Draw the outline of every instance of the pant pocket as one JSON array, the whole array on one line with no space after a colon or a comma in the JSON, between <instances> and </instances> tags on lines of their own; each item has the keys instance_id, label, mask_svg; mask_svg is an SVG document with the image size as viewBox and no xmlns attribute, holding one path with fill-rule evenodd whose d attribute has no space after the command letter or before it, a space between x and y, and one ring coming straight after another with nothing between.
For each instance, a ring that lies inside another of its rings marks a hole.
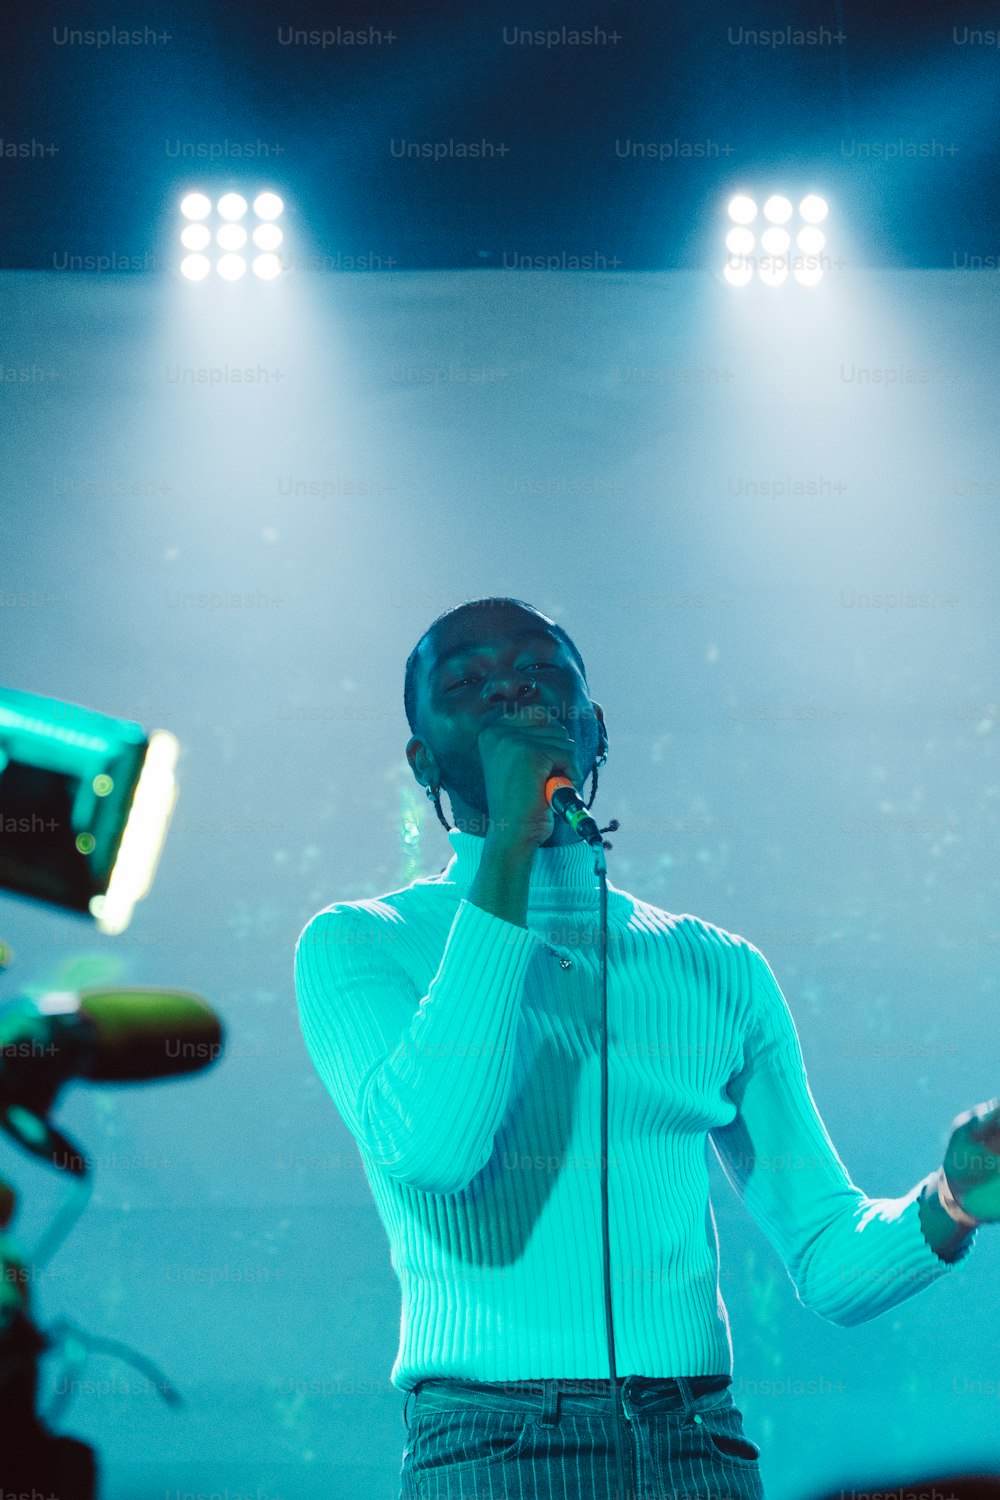
<instances>
[{"instance_id":1,"label":"pant pocket","mask_svg":"<svg viewBox=\"0 0 1000 1500\"><path fill-rule=\"evenodd\" d=\"M721 1404L711 1405L712 1401L718 1399L713 1395L696 1404L695 1415L702 1419L696 1424L715 1453L721 1460L740 1466L752 1466L757 1464L760 1456L760 1448L745 1434L741 1413L727 1393Z\"/></svg>"},{"instance_id":2,"label":"pant pocket","mask_svg":"<svg viewBox=\"0 0 1000 1500\"><path fill-rule=\"evenodd\" d=\"M418 1481L434 1476L487 1468L513 1458L526 1443L533 1424L531 1415L521 1412L494 1411L481 1408L430 1408L415 1414L411 1421L406 1453L411 1475Z\"/></svg>"}]
</instances>

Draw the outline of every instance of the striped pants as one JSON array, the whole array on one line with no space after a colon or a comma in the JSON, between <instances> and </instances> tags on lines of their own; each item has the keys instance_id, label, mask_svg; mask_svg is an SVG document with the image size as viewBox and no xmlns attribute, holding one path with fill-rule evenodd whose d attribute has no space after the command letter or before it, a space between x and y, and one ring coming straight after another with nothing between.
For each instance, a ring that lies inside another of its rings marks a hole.
<instances>
[{"instance_id":1,"label":"striped pants","mask_svg":"<svg viewBox=\"0 0 1000 1500\"><path fill-rule=\"evenodd\" d=\"M759 1449L744 1433L741 1415L731 1396L729 1375L658 1379L634 1376L618 1380L625 1474L617 1475L610 1381L545 1379L508 1384L445 1379L424 1380L407 1394L402 1416L408 1434L402 1460L400 1500L765 1500L758 1465Z\"/></svg>"}]
</instances>

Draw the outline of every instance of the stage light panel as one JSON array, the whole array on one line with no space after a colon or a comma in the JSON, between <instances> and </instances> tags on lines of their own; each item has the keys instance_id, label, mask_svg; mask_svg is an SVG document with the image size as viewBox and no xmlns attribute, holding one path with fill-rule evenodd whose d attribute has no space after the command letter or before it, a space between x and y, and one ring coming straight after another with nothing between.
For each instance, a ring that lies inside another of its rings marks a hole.
<instances>
[{"instance_id":1,"label":"stage light panel","mask_svg":"<svg viewBox=\"0 0 1000 1500\"><path fill-rule=\"evenodd\" d=\"M116 718L71 702L0 686L0 802L11 826L0 843L0 887L94 919L102 932L115 936L127 928L135 904L150 888L178 793L174 773L180 748L178 740L166 730L147 731L137 722Z\"/></svg>"},{"instance_id":2,"label":"stage light panel","mask_svg":"<svg viewBox=\"0 0 1000 1500\"><path fill-rule=\"evenodd\" d=\"M179 207L184 222L180 228L179 239L184 249L193 252L180 261L180 272L187 281L201 281L213 273L213 262L205 253L214 242L220 253L214 263L214 272L225 281L234 282L243 279L248 268L246 253L250 243L257 252L251 262L255 278L262 281L277 280L284 268L280 256L275 253L284 242L284 233L274 221L284 212L285 205L280 196L269 189L253 195L253 209L251 214L247 196L231 190L212 198L202 191L191 191L182 196Z\"/></svg>"},{"instance_id":3,"label":"stage light panel","mask_svg":"<svg viewBox=\"0 0 1000 1500\"><path fill-rule=\"evenodd\" d=\"M808 193L797 199L798 206L783 192L772 192L766 195L735 194L726 203L725 246L729 256L723 268L723 277L730 286L744 287L757 280L772 289L787 284L792 271L798 286L815 287L823 278L822 253L826 245L826 234L816 226L829 216L829 204L820 194ZM747 226L757 217L759 197L763 199L761 214L767 222L758 239Z\"/></svg>"}]
</instances>

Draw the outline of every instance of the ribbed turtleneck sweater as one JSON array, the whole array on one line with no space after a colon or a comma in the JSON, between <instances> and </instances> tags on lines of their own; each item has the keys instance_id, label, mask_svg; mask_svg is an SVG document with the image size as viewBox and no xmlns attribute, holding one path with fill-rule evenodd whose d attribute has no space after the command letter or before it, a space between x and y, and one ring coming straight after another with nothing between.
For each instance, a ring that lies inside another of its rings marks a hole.
<instances>
[{"instance_id":1,"label":"ribbed turtleneck sweater","mask_svg":"<svg viewBox=\"0 0 1000 1500\"><path fill-rule=\"evenodd\" d=\"M296 944L294 974L301 1030L312 1060L359 1149L403 1294L400 1340L390 1379L401 1390L432 1376L494 1382L544 1378L607 1379L601 1192L601 1017L599 889L591 851L582 841L535 850L526 929L508 923L467 899L483 850L482 838L452 830L453 858L441 873L379 897L331 904L308 921ZM970 1254L975 1233L951 1262L937 1256L918 1222L922 1182L903 1198L868 1197L849 1177L812 1100L793 1017L766 959L751 942L690 914L672 915L608 883L608 1175L612 1308L617 1373L661 1378L733 1372L732 1339L718 1280L719 1246L709 1190L709 1141L727 1178L786 1266L801 1304L844 1327L875 1318L950 1271Z\"/></svg>"}]
</instances>

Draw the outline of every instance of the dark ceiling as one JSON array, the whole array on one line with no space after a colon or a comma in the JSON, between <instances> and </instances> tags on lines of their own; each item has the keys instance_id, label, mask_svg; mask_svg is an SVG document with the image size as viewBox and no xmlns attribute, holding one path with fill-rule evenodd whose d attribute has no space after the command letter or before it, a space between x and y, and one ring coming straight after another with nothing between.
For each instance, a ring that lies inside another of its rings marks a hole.
<instances>
[{"instance_id":1,"label":"dark ceiling","mask_svg":"<svg viewBox=\"0 0 1000 1500\"><path fill-rule=\"evenodd\" d=\"M814 188L828 195L860 264L945 268L997 259L1000 86L998 5L760 3L674 7L641 3L541 4L526 0L501 8L459 4L128 5L107 2L71 7L28 7L6 23L2 133L5 204L0 261L4 268L79 269L76 257L101 257L117 270L152 268L166 254L178 190L203 183L278 187L308 254L350 268L352 256L400 269L505 266L516 257L551 257L570 268L589 255L599 270L699 268L716 259L719 204L734 187Z\"/></svg>"}]
</instances>

